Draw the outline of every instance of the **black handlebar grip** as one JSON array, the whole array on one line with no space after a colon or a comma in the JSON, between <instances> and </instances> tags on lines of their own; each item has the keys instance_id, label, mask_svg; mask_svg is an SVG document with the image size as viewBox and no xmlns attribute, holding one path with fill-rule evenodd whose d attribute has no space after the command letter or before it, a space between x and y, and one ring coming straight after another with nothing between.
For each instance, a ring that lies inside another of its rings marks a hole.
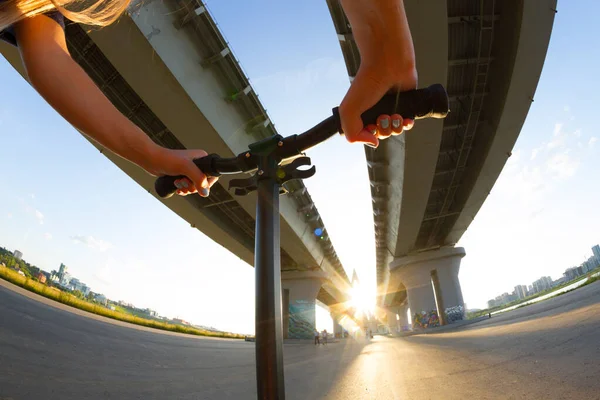
<instances>
[{"instance_id":1,"label":"black handlebar grip","mask_svg":"<svg viewBox=\"0 0 600 400\"><path fill-rule=\"evenodd\" d=\"M404 118L412 119L435 118L445 118L449 111L449 99L446 91L441 84L434 84L426 88L412 90L408 91L389 94L385 95L377 104L362 114L361 117L365 127L370 124L376 125L378 116L385 114L390 115L397 113ZM334 114L339 119L338 109L334 109ZM339 132L343 133L340 123Z\"/></svg>"},{"instance_id":2,"label":"black handlebar grip","mask_svg":"<svg viewBox=\"0 0 600 400\"><path fill-rule=\"evenodd\" d=\"M155 190L158 196L165 199L170 197L177 192L174 182L179 179L185 178L184 174L176 176L162 176L156 179L155 184ZM211 154L194 160L194 162L199 169L207 176L216 177L220 176L220 174L215 168L214 161L221 157L215 154Z\"/></svg>"}]
</instances>

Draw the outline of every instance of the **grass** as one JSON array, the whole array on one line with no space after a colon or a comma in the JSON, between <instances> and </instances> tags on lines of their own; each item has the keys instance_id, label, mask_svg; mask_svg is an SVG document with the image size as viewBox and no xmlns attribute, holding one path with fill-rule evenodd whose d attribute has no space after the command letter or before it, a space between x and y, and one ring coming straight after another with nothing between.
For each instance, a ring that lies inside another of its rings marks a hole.
<instances>
[{"instance_id":1,"label":"grass","mask_svg":"<svg viewBox=\"0 0 600 400\"><path fill-rule=\"evenodd\" d=\"M75 308L92 313L117 320L157 329L201 336L242 339L244 339L243 335L224 332L213 332L187 326L167 323L160 321L148 319L118 311L114 311L107 308L102 305L79 299L71 294L60 290L56 288L50 287L35 280L25 277L10 269L0 265L0 278L4 279L14 284L37 294Z\"/></svg>"}]
</instances>

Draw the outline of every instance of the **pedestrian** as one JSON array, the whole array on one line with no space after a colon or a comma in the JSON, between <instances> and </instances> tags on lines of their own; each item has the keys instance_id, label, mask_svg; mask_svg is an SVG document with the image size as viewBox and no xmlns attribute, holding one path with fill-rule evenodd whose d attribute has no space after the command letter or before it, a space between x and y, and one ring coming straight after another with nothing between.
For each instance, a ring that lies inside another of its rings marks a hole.
<instances>
[{"instance_id":1,"label":"pedestrian","mask_svg":"<svg viewBox=\"0 0 600 400\"><path fill-rule=\"evenodd\" d=\"M314 329L314 344L316 345L320 344L320 342L319 333L317 329Z\"/></svg>"},{"instance_id":2,"label":"pedestrian","mask_svg":"<svg viewBox=\"0 0 600 400\"><path fill-rule=\"evenodd\" d=\"M327 330L325 329L322 331L323 345L326 345L327 343Z\"/></svg>"}]
</instances>

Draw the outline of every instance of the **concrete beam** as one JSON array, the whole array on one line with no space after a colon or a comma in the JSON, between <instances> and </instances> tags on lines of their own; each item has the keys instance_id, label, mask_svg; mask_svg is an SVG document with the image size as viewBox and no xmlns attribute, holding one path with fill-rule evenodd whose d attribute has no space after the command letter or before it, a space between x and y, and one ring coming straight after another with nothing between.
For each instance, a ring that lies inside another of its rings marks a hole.
<instances>
[{"instance_id":1,"label":"concrete beam","mask_svg":"<svg viewBox=\"0 0 600 400\"><path fill-rule=\"evenodd\" d=\"M489 194L510 155L524 123L530 107L538 84L545 60L553 25L557 0L543 0L532 2L522 2L521 24L518 32L519 42L511 72L506 74L510 82L502 101L498 106L502 111L499 117L489 121L492 129L496 132L494 138L469 196L461 213L446 239L446 243L457 243L473 220Z\"/></svg>"},{"instance_id":2,"label":"concrete beam","mask_svg":"<svg viewBox=\"0 0 600 400\"><path fill-rule=\"evenodd\" d=\"M395 200L396 204L401 203L400 214L397 220L390 219L390 223L395 224L394 242L392 248L395 256L399 257L409 253L415 243L424 214L435 172L442 135L443 120L427 119L418 121L413 129L402 136L406 141L406 152L404 164L403 190ZM428 3L427 8L418 2L409 2L405 4L415 48L417 67L419 71L419 86L424 87L431 84L447 82L448 64L448 22L446 1L437 0ZM389 173L396 173L391 167Z\"/></svg>"}]
</instances>

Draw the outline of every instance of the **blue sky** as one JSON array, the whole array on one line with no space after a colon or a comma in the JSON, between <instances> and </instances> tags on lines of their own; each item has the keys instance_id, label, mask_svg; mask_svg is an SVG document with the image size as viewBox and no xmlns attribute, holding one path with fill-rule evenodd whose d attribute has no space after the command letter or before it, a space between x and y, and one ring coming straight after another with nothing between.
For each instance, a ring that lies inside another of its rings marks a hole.
<instances>
[{"instance_id":1,"label":"blue sky","mask_svg":"<svg viewBox=\"0 0 600 400\"><path fill-rule=\"evenodd\" d=\"M0 170L0 185L4 190L0 200L0 246L23 251L25 259L49 271L65 262L73 275L115 300L123 299L172 317L179 316L196 322L238 332L254 332L254 270L182 220L139 187L76 132L41 99L4 60L0 58L0 73L5 101L0 106ZM594 100L600 92L596 71L600 55L594 40L598 30L594 17L600 10L600 4L581 1L563 8L560 3L547 58L534 102L513 154L489 197L460 243L467 251L460 274L464 297L469 307L481 307L489 299L520 284L527 284L544 274L557 279L565 268L581 263L600 239L600 215L598 211L600 159ZM328 116L332 107L339 103L349 85L342 56L325 1L315 0L299 2L210 0L207 4L252 82L277 129L283 136L302 131ZM336 138L310 153L319 172L306 183L349 275L355 267L364 283L374 289L374 243L370 195L363 149ZM326 312L319 310L318 324L328 326Z\"/></svg>"}]
</instances>

